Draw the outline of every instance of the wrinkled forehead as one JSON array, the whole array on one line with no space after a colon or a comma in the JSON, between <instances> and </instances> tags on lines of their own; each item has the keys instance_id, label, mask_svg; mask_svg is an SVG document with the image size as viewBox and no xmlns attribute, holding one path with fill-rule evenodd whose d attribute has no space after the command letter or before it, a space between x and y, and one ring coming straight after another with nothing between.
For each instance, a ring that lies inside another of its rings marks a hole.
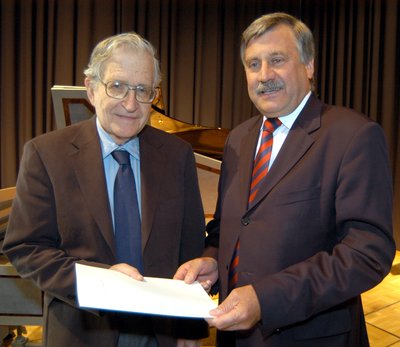
<instances>
[{"instance_id":1,"label":"wrinkled forehead","mask_svg":"<svg viewBox=\"0 0 400 347\"><path fill-rule=\"evenodd\" d=\"M248 41L246 46L244 50L244 61L251 59L251 55L255 53L259 54L261 50L263 54L270 55L278 54L290 51L300 54L299 44L293 31L289 26L285 25L278 25L280 26L275 26L259 35L253 37Z\"/></svg>"},{"instance_id":2,"label":"wrinkled forehead","mask_svg":"<svg viewBox=\"0 0 400 347\"><path fill-rule=\"evenodd\" d=\"M274 23L271 25L266 27L262 27L258 28L260 30L254 30L251 34L246 36L242 38L241 50L241 54L243 62L245 61L246 52L249 46L256 41L259 41L263 39L267 36L273 36L269 34L276 32L280 35L284 35L280 39L283 43L288 37L291 42L295 45L297 49L299 54L301 55L301 45L298 39L292 26L288 24L283 22L284 23Z\"/></svg>"}]
</instances>

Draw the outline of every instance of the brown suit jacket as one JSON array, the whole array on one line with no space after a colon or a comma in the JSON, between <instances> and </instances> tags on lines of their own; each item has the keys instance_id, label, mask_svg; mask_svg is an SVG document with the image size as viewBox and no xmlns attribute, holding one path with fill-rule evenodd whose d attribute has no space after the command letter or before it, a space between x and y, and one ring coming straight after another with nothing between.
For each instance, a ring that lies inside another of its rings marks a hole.
<instances>
[{"instance_id":1,"label":"brown suit jacket","mask_svg":"<svg viewBox=\"0 0 400 347\"><path fill-rule=\"evenodd\" d=\"M392 234L392 184L386 144L382 130L377 124L351 110L323 104L312 94L305 107L293 125L276 159L256 197L255 206L249 210L247 204L254 154L262 117L254 117L240 125L230 133L225 149L219 189L219 196L215 218L208 226L208 247L205 254L218 258L221 301L226 297L229 267L236 242L240 238L239 286L252 284L261 303L262 320L254 329L236 334L237 346L255 347L268 346L319 346L352 347L368 345L363 313L359 295L379 283L390 269L395 250ZM229 346L226 340L221 346Z\"/></svg>"},{"instance_id":2,"label":"brown suit jacket","mask_svg":"<svg viewBox=\"0 0 400 347\"><path fill-rule=\"evenodd\" d=\"M77 308L74 266L76 262L107 268L116 263L112 221L104 171L100 143L94 119L37 137L25 145L17 182L17 193L3 246L3 250L22 277L32 279L45 294L45 338L48 346L101 347L116 346L119 331L125 328L134 332L150 328L158 333L160 346L175 346L173 335L180 336L180 320L134 315L121 315L108 312L89 312ZM204 215L198 185L194 158L191 146L174 136L153 128L146 126L139 135L141 163L142 237L144 265L144 275L171 278L180 264L201 254L204 247ZM197 333L185 337L198 337Z\"/></svg>"}]
</instances>

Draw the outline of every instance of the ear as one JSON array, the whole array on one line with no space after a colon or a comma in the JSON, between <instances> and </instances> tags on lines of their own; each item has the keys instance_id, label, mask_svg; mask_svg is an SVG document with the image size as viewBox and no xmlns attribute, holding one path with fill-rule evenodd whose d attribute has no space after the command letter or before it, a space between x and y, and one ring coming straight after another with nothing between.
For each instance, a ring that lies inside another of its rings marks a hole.
<instances>
[{"instance_id":1,"label":"ear","mask_svg":"<svg viewBox=\"0 0 400 347\"><path fill-rule=\"evenodd\" d=\"M306 72L306 74L309 80L311 80L313 79L314 71L314 59L310 60L305 66Z\"/></svg>"},{"instance_id":2,"label":"ear","mask_svg":"<svg viewBox=\"0 0 400 347\"><path fill-rule=\"evenodd\" d=\"M94 95L94 88L95 88L93 84L89 78L85 78L84 83L87 91L87 95L90 102L93 106L95 106L94 103L95 96Z\"/></svg>"}]
</instances>

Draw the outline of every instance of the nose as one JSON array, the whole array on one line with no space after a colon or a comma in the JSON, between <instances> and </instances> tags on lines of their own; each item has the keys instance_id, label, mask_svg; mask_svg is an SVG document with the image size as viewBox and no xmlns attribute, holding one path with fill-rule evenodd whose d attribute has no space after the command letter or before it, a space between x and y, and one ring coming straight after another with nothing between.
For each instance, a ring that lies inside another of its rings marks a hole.
<instances>
[{"instance_id":1,"label":"nose","mask_svg":"<svg viewBox=\"0 0 400 347\"><path fill-rule=\"evenodd\" d=\"M123 107L129 112L131 112L135 111L138 105L138 103L136 99L136 94L135 96L136 91L134 90L129 90L128 93L122 102Z\"/></svg>"},{"instance_id":2,"label":"nose","mask_svg":"<svg viewBox=\"0 0 400 347\"><path fill-rule=\"evenodd\" d=\"M274 71L270 64L266 61L262 61L261 67L259 71L259 81L261 82L265 82L269 80L273 79L274 73Z\"/></svg>"}]
</instances>

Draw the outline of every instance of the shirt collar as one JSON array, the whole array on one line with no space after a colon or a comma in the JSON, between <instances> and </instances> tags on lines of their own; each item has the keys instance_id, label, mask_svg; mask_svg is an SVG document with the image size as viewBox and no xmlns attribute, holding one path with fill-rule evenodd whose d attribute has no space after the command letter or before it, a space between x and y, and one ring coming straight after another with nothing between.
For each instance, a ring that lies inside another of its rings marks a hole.
<instances>
[{"instance_id":1,"label":"shirt collar","mask_svg":"<svg viewBox=\"0 0 400 347\"><path fill-rule=\"evenodd\" d=\"M139 140L138 136L136 136L127 142L122 145L116 144L108 133L104 130L99 120L97 116L96 121L97 130L100 138L103 159L110 155L114 150L119 149L123 149L129 152L134 158L138 160L140 159L139 146Z\"/></svg>"},{"instance_id":2,"label":"shirt collar","mask_svg":"<svg viewBox=\"0 0 400 347\"><path fill-rule=\"evenodd\" d=\"M292 126L307 102L311 94L311 90L303 99L301 102L293 112L285 116L279 117L278 118L287 129L291 129ZM266 115L265 117L264 115L264 122L267 118Z\"/></svg>"}]
</instances>

